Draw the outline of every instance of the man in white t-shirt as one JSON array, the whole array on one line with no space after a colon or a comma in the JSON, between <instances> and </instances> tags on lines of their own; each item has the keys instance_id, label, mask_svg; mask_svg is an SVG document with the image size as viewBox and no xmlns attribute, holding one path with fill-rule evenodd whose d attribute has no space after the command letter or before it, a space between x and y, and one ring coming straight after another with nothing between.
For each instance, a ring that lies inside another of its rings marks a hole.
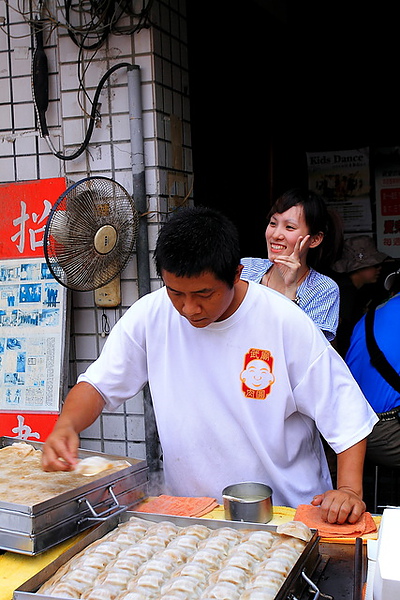
<instances>
[{"instance_id":1,"label":"man in white t-shirt","mask_svg":"<svg viewBox=\"0 0 400 600\"><path fill-rule=\"evenodd\" d=\"M76 463L80 432L92 424L104 408L115 409L149 383L163 455L163 466L167 493L183 496L210 496L220 499L222 490L226 485L241 481L260 481L272 486L274 504L295 507L302 502L321 505L323 518L330 522L356 522L366 507L362 499L362 478L366 439L378 419L363 396L344 362L307 315L290 300L266 287L241 279L240 251L237 231L231 222L218 212L201 207L179 209L160 230L155 252L156 266L165 286L139 299L114 326L100 356L80 377L67 397L61 414L44 447L43 466L45 470L71 470ZM338 455L338 489L333 490L320 433Z\"/></svg>"}]
</instances>

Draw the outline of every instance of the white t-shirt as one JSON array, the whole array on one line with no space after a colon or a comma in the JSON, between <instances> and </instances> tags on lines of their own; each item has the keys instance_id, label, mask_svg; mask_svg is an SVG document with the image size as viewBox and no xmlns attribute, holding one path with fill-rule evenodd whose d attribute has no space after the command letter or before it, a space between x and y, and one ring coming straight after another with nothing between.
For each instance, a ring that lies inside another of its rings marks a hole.
<instances>
[{"instance_id":1,"label":"white t-shirt","mask_svg":"<svg viewBox=\"0 0 400 600\"><path fill-rule=\"evenodd\" d=\"M139 299L114 326L100 356L78 380L90 382L103 396L107 409L114 409L139 391L149 381L163 454L166 493L182 496L210 496L221 500L221 492L226 485L243 481L265 482L273 488L273 504L296 507L299 503L309 503L315 494L331 489L331 481L318 429L337 453L343 451L367 436L377 419L343 361L307 315L291 301L270 289L250 281L247 293L238 310L227 319L202 328L195 328L175 310L164 287Z\"/></svg>"}]
</instances>

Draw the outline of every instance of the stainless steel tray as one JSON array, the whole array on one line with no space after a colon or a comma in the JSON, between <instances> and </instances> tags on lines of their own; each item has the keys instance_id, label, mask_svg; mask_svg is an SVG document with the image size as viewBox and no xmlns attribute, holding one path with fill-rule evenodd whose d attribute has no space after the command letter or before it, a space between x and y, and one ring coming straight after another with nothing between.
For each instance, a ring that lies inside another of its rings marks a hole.
<instances>
[{"instance_id":1,"label":"stainless steel tray","mask_svg":"<svg viewBox=\"0 0 400 600\"><path fill-rule=\"evenodd\" d=\"M215 529L228 526L236 529L277 531L275 526L255 523L239 522L211 519L153 514L131 511L127 511L122 514L113 516L90 532L72 547L14 591L13 600L54 600L54 597L37 593L38 589L61 567L79 552L95 541L99 539L118 525L125 522L132 516L154 522L170 521L181 527L186 527L194 523L205 525L211 529ZM313 585L311 578L320 561L319 544L319 537L313 529L313 537L307 544L304 550L277 594L274 600L292 600L300 595L307 585ZM59 596L60 600L70 600Z\"/></svg>"},{"instance_id":2,"label":"stainless steel tray","mask_svg":"<svg viewBox=\"0 0 400 600\"><path fill-rule=\"evenodd\" d=\"M123 459L130 463L127 467L99 478L81 486L34 505L26 505L10 503L3 499L0 500L0 549L31 555L37 554L90 527L95 523L108 519L113 514L123 512L148 497L148 470L146 461L125 457L111 455L79 449L79 458L98 455L114 460ZM1 437L0 448L21 441L31 444L35 449L40 449L44 443L27 441L15 438Z\"/></svg>"}]
</instances>

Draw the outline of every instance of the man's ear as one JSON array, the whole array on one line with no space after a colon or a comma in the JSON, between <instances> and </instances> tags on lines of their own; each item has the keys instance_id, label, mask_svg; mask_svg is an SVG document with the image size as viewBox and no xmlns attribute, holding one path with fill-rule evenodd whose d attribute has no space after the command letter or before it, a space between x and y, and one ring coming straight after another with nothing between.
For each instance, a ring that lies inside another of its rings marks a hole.
<instances>
[{"instance_id":1,"label":"man's ear","mask_svg":"<svg viewBox=\"0 0 400 600\"><path fill-rule=\"evenodd\" d=\"M323 232L319 232L311 237L310 240L309 248L314 248L318 246L322 243L324 236Z\"/></svg>"},{"instance_id":2,"label":"man's ear","mask_svg":"<svg viewBox=\"0 0 400 600\"><path fill-rule=\"evenodd\" d=\"M236 270L235 275L234 284L235 284L240 280L240 276L243 269L243 265L241 264L239 264Z\"/></svg>"}]
</instances>

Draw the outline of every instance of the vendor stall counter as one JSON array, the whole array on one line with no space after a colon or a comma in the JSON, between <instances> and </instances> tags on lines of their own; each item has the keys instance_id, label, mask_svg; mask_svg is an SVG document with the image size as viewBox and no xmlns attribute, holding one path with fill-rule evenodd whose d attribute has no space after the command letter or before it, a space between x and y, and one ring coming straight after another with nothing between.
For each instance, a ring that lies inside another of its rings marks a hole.
<instances>
[{"instance_id":1,"label":"vendor stall counter","mask_svg":"<svg viewBox=\"0 0 400 600\"><path fill-rule=\"evenodd\" d=\"M337 600L362 600L366 577L366 541L361 538L335 541L320 538L319 549L321 559L312 577L310 585L306 585L300 596L290 600L310 600L315 597ZM25 556L10 552L3 552L0 556L0 600L13 600L15 591L25 582L47 566L87 536L91 535L94 528L84 532L36 556ZM271 523L276 525L292 519L294 510L283 507L275 507L273 519ZM218 507L209 513L204 515L204 519L223 519L223 507Z\"/></svg>"}]
</instances>

